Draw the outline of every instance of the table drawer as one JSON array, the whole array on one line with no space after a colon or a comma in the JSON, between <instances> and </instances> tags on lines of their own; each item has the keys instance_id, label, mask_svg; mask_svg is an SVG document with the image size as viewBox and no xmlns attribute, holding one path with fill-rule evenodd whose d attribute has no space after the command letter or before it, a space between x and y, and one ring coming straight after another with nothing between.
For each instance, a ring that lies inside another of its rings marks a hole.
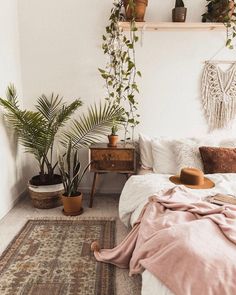
<instances>
[{"instance_id":1,"label":"table drawer","mask_svg":"<svg viewBox=\"0 0 236 295\"><path fill-rule=\"evenodd\" d=\"M102 161L107 162L112 161L116 162L117 161L133 161L134 159L134 151L132 150L100 150L92 149L91 152L91 160L94 161Z\"/></svg>"},{"instance_id":2,"label":"table drawer","mask_svg":"<svg viewBox=\"0 0 236 295\"><path fill-rule=\"evenodd\" d=\"M101 161L97 160L93 160L91 166L91 171L116 171L118 172L127 171L131 172L135 170L134 163L134 161L109 161L103 160Z\"/></svg>"}]
</instances>

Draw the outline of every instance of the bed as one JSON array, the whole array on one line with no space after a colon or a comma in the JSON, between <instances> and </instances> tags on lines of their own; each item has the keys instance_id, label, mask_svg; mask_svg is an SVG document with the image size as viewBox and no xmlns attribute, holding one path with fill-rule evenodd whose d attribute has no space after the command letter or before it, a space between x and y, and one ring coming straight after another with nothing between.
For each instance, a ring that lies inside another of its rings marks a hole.
<instances>
[{"instance_id":1,"label":"bed","mask_svg":"<svg viewBox=\"0 0 236 295\"><path fill-rule=\"evenodd\" d=\"M170 175L164 174L155 174L149 171L141 170L140 175L132 176L125 185L120 198L119 209L120 218L126 226L132 226L138 218L144 206L147 202L149 197L156 194L163 189L168 189L176 186L168 180ZM236 173L226 173L222 174L210 174L206 176L215 182L215 187L212 189L195 190L189 189L190 192L199 196L203 199L208 196L220 193L236 195ZM171 291L155 277L149 272L146 269L142 274L142 295L174 295Z\"/></svg>"},{"instance_id":2,"label":"bed","mask_svg":"<svg viewBox=\"0 0 236 295\"><path fill-rule=\"evenodd\" d=\"M222 148L229 148L231 149L236 147L236 139L231 136L224 138L224 136L214 134L201 138L187 138L181 139L159 138L151 138L140 133L139 142L141 165L146 169L140 169L138 175L131 177L125 185L121 194L119 205L119 213L121 221L127 226L133 226L137 220L144 206L147 202L149 197L156 194L162 190L173 188L176 185L169 181L170 175L179 174L182 167L194 167L204 171L208 163L204 163L203 158L200 153L200 147L204 146ZM211 189L200 189L202 190L186 189L193 194L200 197L203 200L210 195L214 195L218 193L236 196L236 173L217 173L217 166L221 161L215 161L216 154L213 153L210 163L210 172L215 172L206 176L215 183L215 187ZM149 272L146 269L142 274L142 295L173 295L173 293L161 282ZM234 161L233 165L235 170L235 164L236 160L235 156L236 150L234 150ZM226 163L222 163L220 169ZM232 158L227 160L232 162ZM224 156L222 161L225 162Z\"/></svg>"},{"instance_id":3,"label":"bed","mask_svg":"<svg viewBox=\"0 0 236 295\"><path fill-rule=\"evenodd\" d=\"M236 206L230 205L222 207L206 202L206 197L213 196L217 194L231 195L236 198L236 139L219 140L215 137L203 139L183 139L179 140L165 139L151 139L141 135L139 140L141 167L146 168L140 170L138 174L129 178L122 191L119 203L119 215L122 222L132 229L125 239L113 249L100 249L96 242L93 246L94 254L97 260L114 264L120 268L130 268L130 275L142 273L142 295L173 295L173 293L181 295L202 294L206 295L215 294L234 295L236 291L236 267L234 262L236 258ZM169 180L170 176L182 174L185 170L198 171L204 180L204 171L208 181L211 185L190 189L183 185L177 185ZM197 267L188 267L193 264ZM213 277L218 279L212 281ZM207 189L202 187L212 187ZM174 268L178 272L173 272Z\"/></svg>"}]
</instances>

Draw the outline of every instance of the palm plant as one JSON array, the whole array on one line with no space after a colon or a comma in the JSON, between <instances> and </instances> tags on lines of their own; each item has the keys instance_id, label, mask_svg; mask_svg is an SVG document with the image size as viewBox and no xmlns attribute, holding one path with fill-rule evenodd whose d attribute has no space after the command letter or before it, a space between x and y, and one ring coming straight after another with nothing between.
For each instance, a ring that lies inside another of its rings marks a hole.
<instances>
[{"instance_id":1,"label":"palm plant","mask_svg":"<svg viewBox=\"0 0 236 295\"><path fill-rule=\"evenodd\" d=\"M14 85L9 85L7 89L7 99L0 98L0 103L4 108L6 112L5 115L8 122L13 128L16 133L26 152L33 154L39 165L40 172L38 176L34 179L32 184L51 184L61 181L55 175L54 171L57 166L57 161L53 163L54 144L56 137L61 129L71 117L71 116L82 104L81 100L79 99L74 100L71 104L66 105L59 96L52 93L49 98L44 95L41 96L37 101L36 107L37 111L22 110L19 105L16 90Z\"/></svg>"},{"instance_id":2,"label":"palm plant","mask_svg":"<svg viewBox=\"0 0 236 295\"><path fill-rule=\"evenodd\" d=\"M96 104L88 108L87 113L80 116L78 120L74 120L70 129L64 132L64 139L61 143L65 146L67 146L69 141L73 142L72 143L72 147L76 149L87 147L91 144L99 141L104 138L104 135L107 135L110 131L115 121L117 125L123 124L124 109L117 105L110 103L105 103L107 104L97 106Z\"/></svg>"},{"instance_id":3,"label":"palm plant","mask_svg":"<svg viewBox=\"0 0 236 295\"><path fill-rule=\"evenodd\" d=\"M63 133L62 129L68 121L72 115L82 104L81 100L77 99L70 104L65 104L59 96L53 94L48 98L43 94L37 101L36 107L37 111L21 110L14 85L10 85L7 89L7 99L0 98L0 104L5 110L5 115L8 122L14 129L20 141L25 148L26 152L33 154L39 165L40 172L38 176L32 178L31 184L41 185L52 184L61 182L61 178L56 177L54 172L58 164L57 160L53 161L53 157L55 148L55 139L59 140L59 134L64 136L64 140L60 137L65 145L71 137L72 139L73 147L78 148L88 145L100 139L107 131L111 127L113 120L121 117L123 112L123 108L107 105L98 107L95 105L89 108L87 118L84 114L80 117L80 121L74 120L71 130Z\"/></svg>"}]
</instances>

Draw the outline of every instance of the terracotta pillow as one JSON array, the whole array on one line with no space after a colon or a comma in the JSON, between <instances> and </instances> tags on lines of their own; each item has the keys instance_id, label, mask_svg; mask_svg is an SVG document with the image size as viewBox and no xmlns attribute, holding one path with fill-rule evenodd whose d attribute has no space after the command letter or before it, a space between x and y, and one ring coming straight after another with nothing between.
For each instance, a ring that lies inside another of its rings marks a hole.
<instances>
[{"instance_id":1,"label":"terracotta pillow","mask_svg":"<svg viewBox=\"0 0 236 295\"><path fill-rule=\"evenodd\" d=\"M236 148L231 148L211 147L201 147L199 148L203 163L204 168L204 172L207 174L220 173L236 173Z\"/></svg>"}]
</instances>

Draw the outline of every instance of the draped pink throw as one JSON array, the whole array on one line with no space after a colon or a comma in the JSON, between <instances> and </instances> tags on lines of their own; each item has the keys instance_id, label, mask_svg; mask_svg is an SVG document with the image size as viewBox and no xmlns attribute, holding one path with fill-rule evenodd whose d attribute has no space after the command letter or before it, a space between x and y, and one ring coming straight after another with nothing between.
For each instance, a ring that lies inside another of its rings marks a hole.
<instances>
[{"instance_id":1,"label":"draped pink throw","mask_svg":"<svg viewBox=\"0 0 236 295\"><path fill-rule=\"evenodd\" d=\"M180 187L176 187L157 196L150 197L133 229L130 233L120 245L113 249L99 250L98 247L94 253L97 260L102 262L111 263L121 268L130 268L130 275L143 272L145 268L154 275L170 289L176 295L236 295L236 206L227 206L221 207L205 202L196 201L196 197Z\"/></svg>"}]
</instances>

